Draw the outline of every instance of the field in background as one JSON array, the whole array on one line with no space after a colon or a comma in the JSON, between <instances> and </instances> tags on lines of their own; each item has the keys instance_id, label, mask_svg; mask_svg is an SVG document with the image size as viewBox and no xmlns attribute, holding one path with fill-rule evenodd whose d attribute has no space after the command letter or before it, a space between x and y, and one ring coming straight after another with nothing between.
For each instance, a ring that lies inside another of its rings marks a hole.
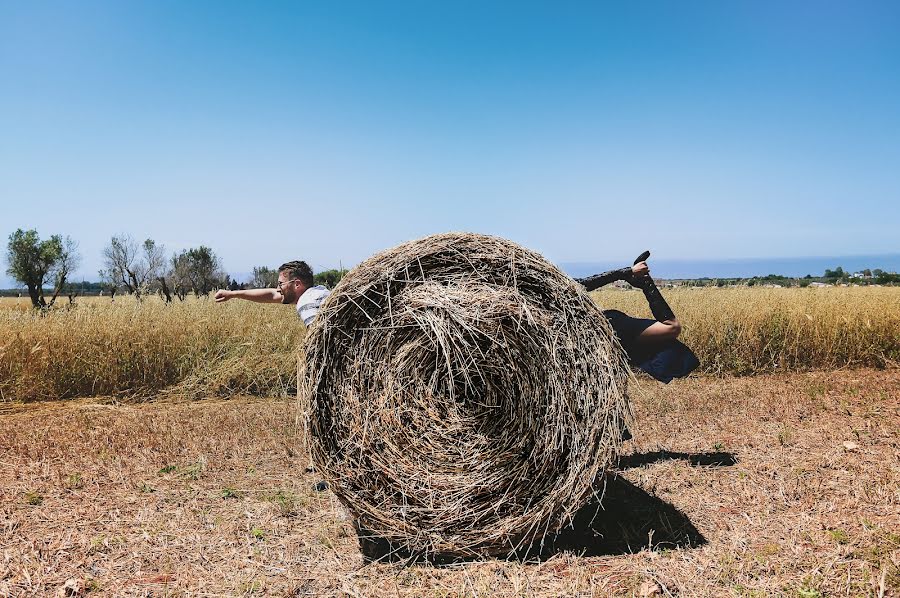
<instances>
[{"instance_id":1,"label":"field in background","mask_svg":"<svg viewBox=\"0 0 900 598\"><path fill-rule=\"evenodd\" d=\"M295 391L298 348L305 332L291 308L236 301L216 305L211 299L194 299L166 306L155 296L139 304L131 297L120 297L112 304L108 298L80 298L73 309L59 309L44 318L31 313L26 300L0 299L0 400L44 400L103 395L143 398L162 391L192 397L244 394L287 396ZM665 295L684 326L683 340L699 355L704 373L722 375L855 367L886 367L900 363L900 287L850 287L817 289L717 288L664 290ZM651 317L641 292L605 289L592 295L603 308L616 308L636 316Z\"/></svg>"},{"instance_id":2,"label":"field in background","mask_svg":"<svg viewBox=\"0 0 900 598\"><path fill-rule=\"evenodd\" d=\"M697 353L704 373L745 375L769 372L867 366L880 367L900 364L900 287L774 288L745 288L686 288L664 289L663 293L684 328L681 339ZM605 289L591 294L601 307L618 309L637 317L652 317L643 294L635 290Z\"/></svg>"},{"instance_id":3,"label":"field in background","mask_svg":"<svg viewBox=\"0 0 900 598\"><path fill-rule=\"evenodd\" d=\"M865 370L689 379L666 386L642 379L634 390L637 419L618 472L607 480L604 511L585 509L580 517L585 539L537 563L491 560L444 568L363 563L349 517L330 492L318 492L293 400L246 398L232 400L130 404L94 400L0 405L0 596L52 596L68 582L94 596L594 596L707 596L820 598L834 596L896 596L900 591L900 464L897 459L900 418L900 370Z\"/></svg>"},{"instance_id":4,"label":"field in background","mask_svg":"<svg viewBox=\"0 0 900 598\"><path fill-rule=\"evenodd\" d=\"M185 396L224 396L238 393L283 396L295 391L298 348L305 332L292 308L234 301L216 305L212 299L194 299L166 305L157 297L149 297L141 303L126 295L110 302L109 298L86 298L78 300L74 309L59 309L46 316L35 315L22 300L0 299L0 396L7 400L42 400L104 395L145 398L163 390Z\"/></svg>"}]
</instances>

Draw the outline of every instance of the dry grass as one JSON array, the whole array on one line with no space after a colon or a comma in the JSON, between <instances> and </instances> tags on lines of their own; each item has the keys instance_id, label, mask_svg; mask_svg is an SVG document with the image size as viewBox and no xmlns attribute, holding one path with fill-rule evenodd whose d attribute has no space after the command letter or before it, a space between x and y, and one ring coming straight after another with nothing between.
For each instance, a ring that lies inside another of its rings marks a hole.
<instances>
[{"instance_id":1,"label":"dry grass","mask_svg":"<svg viewBox=\"0 0 900 598\"><path fill-rule=\"evenodd\" d=\"M665 386L641 381L637 395L637 422L618 478L609 482L607 508L593 522L606 536L573 549L593 556L562 552L537 563L486 561L443 568L363 563L350 522L331 493L311 490L318 476L307 471L307 448L295 423L295 405L285 400L267 399L126 405L83 400L63 403L5 404L0 427L0 595L51 596L71 577L98 596L348 595L353 596L574 596L637 595L648 581L665 595L706 596L900 596L900 371L891 369L691 379ZM682 537L693 537L693 547L683 545Z\"/></svg>"},{"instance_id":2,"label":"dry grass","mask_svg":"<svg viewBox=\"0 0 900 598\"><path fill-rule=\"evenodd\" d=\"M879 368L900 362L900 287L764 288L679 288L662 290L684 328L682 339L699 356L702 372L714 374L743 374L866 366ZM646 301L641 292L605 289L591 294L604 309L615 308L636 316L651 318Z\"/></svg>"},{"instance_id":3,"label":"dry grass","mask_svg":"<svg viewBox=\"0 0 900 598\"><path fill-rule=\"evenodd\" d=\"M48 400L109 394L126 397L147 397L164 388L194 396L227 395L238 393L287 396L295 391L296 349L305 332L290 308L233 301L223 304L194 299L166 307L155 296L138 306L130 297L119 297L112 305L108 298L80 298L74 310L61 309L44 318L32 315L26 299L0 298L0 400ZM813 289L666 289L662 290L685 327L684 340L701 358L701 372L713 374L745 374L855 366L882 367L900 362L900 287L861 287ZM605 290L591 294L603 308L618 308L638 316L651 317L641 292Z\"/></svg>"},{"instance_id":4,"label":"dry grass","mask_svg":"<svg viewBox=\"0 0 900 598\"><path fill-rule=\"evenodd\" d=\"M21 300L0 300L5 309L0 309L0 400L50 400L102 395L144 398L164 389L188 396L229 396L237 393L287 396L295 392L298 346L306 332L291 308L281 309L240 301L217 305L210 299L194 299L166 305L157 297L150 297L140 304L131 297L118 297L113 303L107 298L80 299L73 310L61 309L43 317L32 312Z\"/></svg>"},{"instance_id":5,"label":"dry grass","mask_svg":"<svg viewBox=\"0 0 900 598\"><path fill-rule=\"evenodd\" d=\"M446 233L407 242L368 259L342 279L311 326L305 342L307 376L303 396L308 407L313 459L339 499L351 510L362 528L390 542L398 551L424 557L499 555L523 551L537 538L564 525L594 494L593 481L616 459L629 406L627 395L628 368L611 326L582 288L541 256L502 238L466 233Z\"/></svg>"}]
</instances>

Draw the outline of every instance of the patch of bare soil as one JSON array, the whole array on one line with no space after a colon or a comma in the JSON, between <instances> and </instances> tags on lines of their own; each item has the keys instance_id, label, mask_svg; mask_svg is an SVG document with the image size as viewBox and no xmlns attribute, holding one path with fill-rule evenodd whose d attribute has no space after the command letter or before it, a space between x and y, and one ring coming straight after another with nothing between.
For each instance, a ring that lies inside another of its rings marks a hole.
<instances>
[{"instance_id":1,"label":"patch of bare soil","mask_svg":"<svg viewBox=\"0 0 900 598\"><path fill-rule=\"evenodd\" d=\"M259 399L130 405L92 401L4 406L0 416L0 596L229 596L240 595L463 596L531 595L740 596L789 595L801 597L900 595L900 370L865 370L719 379L699 377L665 386L643 380L634 392L638 417L618 471L608 477L602 510L591 504L580 513L572 529L548 540L525 560L487 561L438 566L365 561L349 518L328 490L318 492L292 402Z\"/></svg>"}]
</instances>

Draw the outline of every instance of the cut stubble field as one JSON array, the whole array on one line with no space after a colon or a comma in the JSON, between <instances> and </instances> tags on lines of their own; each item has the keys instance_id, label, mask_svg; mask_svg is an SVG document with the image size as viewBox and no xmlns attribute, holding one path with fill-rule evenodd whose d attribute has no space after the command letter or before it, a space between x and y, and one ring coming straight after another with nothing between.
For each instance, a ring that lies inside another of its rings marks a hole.
<instances>
[{"instance_id":1,"label":"cut stubble field","mask_svg":"<svg viewBox=\"0 0 900 598\"><path fill-rule=\"evenodd\" d=\"M659 595L748 596L783 595L803 597L897 595L900 582L900 369L837 371L692 378L664 386L642 379L632 390L638 418L617 470L607 476L602 511L590 506L577 516L574 529L548 541L544 554L532 562L489 560L440 567L364 561L349 517L330 492L314 490L318 475L312 471L294 400L246 397L223 401L124 403L96 398L62 402L0 403L0 595L47 596L67 588L93 595L139 596L330 595L373 596Z\"/></svg>"}]
</instances>

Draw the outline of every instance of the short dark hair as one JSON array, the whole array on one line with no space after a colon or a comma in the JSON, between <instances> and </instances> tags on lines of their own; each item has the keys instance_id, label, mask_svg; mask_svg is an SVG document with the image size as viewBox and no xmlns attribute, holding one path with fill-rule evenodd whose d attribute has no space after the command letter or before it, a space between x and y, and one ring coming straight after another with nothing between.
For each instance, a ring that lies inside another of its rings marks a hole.
<instances>
[{"instance_id":1,"label":"short dark hair","mask_svg":"<svg viewBox=\"0 0 900 598\"><path fill-rule=\"evenodd\" d=\"M279 266L278 273L287 272L288 276L291 278L300 280L307 288L312 287L314 283L314 277L313 272L309 265L306 262L297 260L299 261L290 261Z\"/></svg>"}]
</instances>

